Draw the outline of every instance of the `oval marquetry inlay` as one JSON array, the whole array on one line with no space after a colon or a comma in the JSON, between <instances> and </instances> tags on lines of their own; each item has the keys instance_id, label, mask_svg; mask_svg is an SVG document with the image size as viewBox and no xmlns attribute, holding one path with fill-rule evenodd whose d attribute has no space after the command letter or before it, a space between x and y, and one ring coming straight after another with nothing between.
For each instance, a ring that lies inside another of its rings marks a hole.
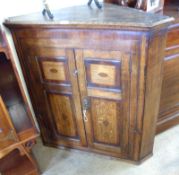
<instances>
[{"instance_id":1,"label":"oval marquetry inlay","mask_svg":"<svg viewBox=\"0 0 179 175\"><path fill-rule=\"evenodd\" d=\"M58 70L53 68L49 70L51 71L49 72L53 73L57 73L58 71Z\"/></svg>"},{"instance_id":2,"label":"oval marquetry inlay","mask_svg":"<svg viewBox=\"0 0 179 175\"><path fill-rule=\"evenodd\" d=\"M106 128L109 124L110 123L106 120L103 121L104 126L106 126Z\"/></svg>"},{"instance_id":3,"label":"oval marquetry inlay","mask_svg":"<svg viewBox=\"0 0 179 175\"><path fill-rule=\"evenodd\" d=\"M62 117L65 122L67 120L67 116L64 114L62 114Z\"/></svg>"},{"instance_id":4,"label":"oval marquetry inlay","mask_svg":"<svg viewBox=\"0 0 179 175\"><path fill-rule=\"evenodd\" d=\"M98 74L99 76L103 77L107 77L109 75L107 74L102 72Z\"/></svg>"}]
</instances>

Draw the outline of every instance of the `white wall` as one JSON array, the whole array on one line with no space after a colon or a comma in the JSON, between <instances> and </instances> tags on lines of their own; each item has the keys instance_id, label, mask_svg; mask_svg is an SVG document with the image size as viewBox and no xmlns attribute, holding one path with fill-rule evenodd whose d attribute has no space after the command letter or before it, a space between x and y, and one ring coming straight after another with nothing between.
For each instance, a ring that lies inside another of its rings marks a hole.
<instances>
[{"instance_id":1,"label":"white wall","mask_svg":"<svg viewBox=\"0 0 179 175\"><path fill-rule=\"evenodd\" d=\"M15 16L27 14L39 11L42 11L43 7L43 5L42 0L0 0L0 24L2 27L2 22L7 18L13 16ZM33 114L34 115L29 97L25 83L20 66L16 52L14 46L10 32L5 28L2 29L5 31L5 32L12 51L14 61L18 70L19 75L21 79L23 87L25 92L30 106ZM87 4L88 0L48 0L47 2L52 10L54 9L58 9L67 7L77 5ZM35 118L34 116L34 120L36 121Z\"/></svg>"}]
</instances>

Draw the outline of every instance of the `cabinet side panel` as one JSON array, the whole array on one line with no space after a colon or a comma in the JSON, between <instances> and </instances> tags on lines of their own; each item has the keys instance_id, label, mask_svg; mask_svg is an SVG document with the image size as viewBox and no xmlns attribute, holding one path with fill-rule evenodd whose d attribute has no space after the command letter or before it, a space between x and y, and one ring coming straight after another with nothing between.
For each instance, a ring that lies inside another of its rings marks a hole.
<instances>
[{"instance_id":1,"label":"cabinet side panel","mask_svg":"<svg viewBox=\"0 0 179 175\"><path fill-rule=\"evenodd\" d=\"M145 93L145 101L144 112L143 125L142 138L140 154L140 159L141 159L148 155L152 153L155 134L156 124L159 110L160 98L162 82L163 60L166 41L166 30L161 30L163 31L156 31L155 33L151 34L151 36L148 49L147 62L146 76Z\"/></svg>"}]
</instances>

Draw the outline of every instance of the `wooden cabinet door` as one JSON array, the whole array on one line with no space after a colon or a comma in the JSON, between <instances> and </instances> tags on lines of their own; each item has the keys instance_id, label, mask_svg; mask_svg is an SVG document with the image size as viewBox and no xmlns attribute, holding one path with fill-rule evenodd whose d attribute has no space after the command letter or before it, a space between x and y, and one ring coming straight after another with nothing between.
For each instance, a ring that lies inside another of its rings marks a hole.
<instances>
[{"instance_id":1,"label":"wooden cabinet door","mask_svg":"<svg viewBox=\"0 0 179 175\"><path fill-rule=\"evenodd\" d=\"M24 49L23 53L28 53L28 55L24 56L25 67L28 79L29 79L28 84L34 106L35 112L41 126L41 130L43 137L44 141L48 144L57 146L61 145L69 147L75 147L79 148L86 145L86 139L82 117L79 93L75 63L73 50L58 49L52 48L28 48Z\"/></svg>"},{"instance_id":2,"label":"wooden cabinet door","mask_svg":"<svg viewBox=\"0 0 179 175\"><path fill-rule=\"evenodd\" d=\"M129 62L130 56L122 53L118 51L111 51L89 50L75 50L76 58L76 62L78 70L82 107L84 120L88 142L90 149L97 152L108 154L113 156L126 157L128 150L128 135L129 105L129 78L130 80Z\"/></svg>"}]
</instances>

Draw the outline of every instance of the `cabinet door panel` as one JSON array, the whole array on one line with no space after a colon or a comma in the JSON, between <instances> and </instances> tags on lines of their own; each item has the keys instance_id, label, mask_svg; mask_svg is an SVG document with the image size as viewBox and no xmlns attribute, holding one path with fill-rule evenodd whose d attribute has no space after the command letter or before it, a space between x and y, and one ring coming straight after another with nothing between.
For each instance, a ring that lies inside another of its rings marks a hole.
<instances>
[{"instance_id":1,"label":"cabinet door panel","mask_svg":"<svg viewBox=\"0 0 179 175\"><path fill-rule=\"evenodd\" d=\"M76 73L75 75L74 72L76 70L74 57L73 50L67 50L51 48L27 48L29 54L26 58L25 62L26 66L29 71L28 74L30 91L35 110L41 126L42 130L42 134L44 139L47 143L59 146L61 145L71 147L80 147L86 145L86 139L82 117L80 99Z\"/></svg>"},{"instance_id":2,"label":"cabinet door panel","mask_svg":"<svg viewBox=\"0 0 179 175\"><path fill-rule=\"evenodd\" d=\"M120 109L118 112L118 108L120 108L120 107L117 102L109 100L96 98L92 98L91 101L91 115L93 128L94 138L95 142L100 143L102 143L114 145L119 145L119 141L120 139L118 133L120 127L117 126L120 124L120 119L119 115ZM119 120L118 118L119 116Z\"/></svg>"},{"instance_id":3,"label":"cabinet door panel","mask_svg":"<svg viewBox=\"0 0 179 175\"><path fill-rule=\"evenodd\" d=\"M128 127L129 111L129 78L130 80L129 62L130 56L122 53L118 51L105 51L83 50L76 50L76 60L77 66L79 73L79 83L81 95L81 100L83 104L83 114L89 146L91 150L102 152L100 153L106 152L113 156L117 156L124 157L127 155L128 145L127 134L128 136Z\"/></svg>"},{"instance_id":4,"label":"cabinet door panel","mask_svg":"<svg viewBox=\"0 0 179 175\"><path fill-rule=\"evenodd\" d=\"M43 60L41 64L43 75L43 79L47 81L56 81L58 82L67 80L67 78L70 77L66 75L66 73L65 69L67 69L67 63L66 65L65 60L59 61L52 61L44 60L44 62Z\"/></svg>"},{"instance_id":5,"label":"cabinet door panel","mask_svg":"<svg viewBox=\"0 0 179 175\"><path fill-rule=\"evenodd\" d=\"M49 93L48 96L48 98L50 102L51 111L53 116L54 122L55 127L56 125L56 129L59 135L65 136L68 137L77 137L77 129L75 120L74 115L74 108L73 106L71 97L66 95L60 95L52 93Z\"/></svg>"}]
</instances>

